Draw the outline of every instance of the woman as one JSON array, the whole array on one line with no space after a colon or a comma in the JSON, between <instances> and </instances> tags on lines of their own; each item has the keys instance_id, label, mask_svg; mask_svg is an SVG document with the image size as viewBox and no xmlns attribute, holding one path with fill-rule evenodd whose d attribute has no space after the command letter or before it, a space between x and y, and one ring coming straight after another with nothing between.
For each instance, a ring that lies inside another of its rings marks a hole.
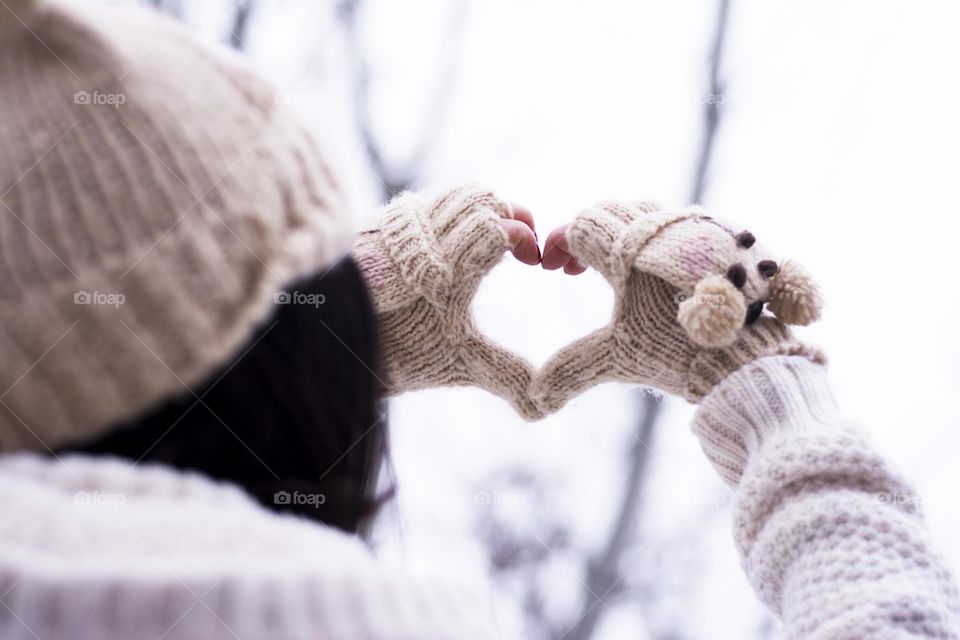
<instances>
[{"instance_id":1,"label":"woman","mask_svg":"<svg viewBox=\"0 0 960 640\"><path fill-rule=\"evenodd\" d=\"M4 112L0 132L3 195L0 402L0 635L4 638L481 638L498 636L486 599L447 577L410 575L378 563L358 538L392 487L377 487L386 439L382 395L438 385L477 385L505 398L527 419L538 419L595 382L616 379L652 386L700 404L693 426L709 459L736 491L735 533L748 578L793 637L956 637L957 594L912 501L877 499L910 491L834 409L818 351L799 343L780 320L761 311L765 301L783 320L810 321L811 290L788 282L748 234L733 234L696 210L665 212L645 204L607 203L588 210L547 238L541 265L574 273L596 267L611 281L618 299L612 325L559 352L541 371L481 336L468 311L478 283L508 249L525 264L541 263L531 215L478 188L457 188L432 197L407 194L393 201L370 228L351 240L337 180L312 138L274 103L273 94L234 59L195 42L180 27L142 12L111 7L79 12L54 2L6 1L0 14L0 70ZM690 306L681 292L697 290L724 300L719 306Z\"/></svg>"}]
</instances>

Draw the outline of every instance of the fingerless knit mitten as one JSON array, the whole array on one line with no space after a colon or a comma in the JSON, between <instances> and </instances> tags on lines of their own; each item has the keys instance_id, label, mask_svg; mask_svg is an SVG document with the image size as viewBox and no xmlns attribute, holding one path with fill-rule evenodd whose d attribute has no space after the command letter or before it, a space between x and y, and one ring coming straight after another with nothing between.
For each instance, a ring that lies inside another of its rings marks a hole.
<instances>
[{"instance_id":1,"label":"fingerless knit mitten","mask_svg":"<svg viewBox=\"0 0 960 640\"><path fill-rule=\"evenodd\" d=\"M514 217L510 206L489 192L469 186L449 190L434 199L407 192L391 202L374 227L362 232L352 252L370 288L379 319L389 389L392 393L438 386L467 385L480 387L508 400L524 418L540 417L527 395L533 371L529 362L485 338L475 326L470 306L480 281L510 246L498 219Z\"/></svg>"},{"instance_id":2,"label":"fingerless knit mitten","mask_svg":"<svg viewBox=\"0 0 960 640\"><path fill-rule=\"evenodd\" d=\"M784 323L806 324L818 318L821 304L817 288L798 265L788 262L781 265L772 260L749 232L730 229L695 207L665 212L652 203L612 203L602 203L578 215L566 232L571 251L583 264L599 270L615 291L615 307L611 323L560 351L547 362L533 384L532 396L544 413L557 410L570 398L598 382L608 380L642 384L697 402L728 374L761 355L800 354L817 361L823 360L819 351L796 340ZM764 314L764 304L777 316Z\"/></svg>"}]
</instances>

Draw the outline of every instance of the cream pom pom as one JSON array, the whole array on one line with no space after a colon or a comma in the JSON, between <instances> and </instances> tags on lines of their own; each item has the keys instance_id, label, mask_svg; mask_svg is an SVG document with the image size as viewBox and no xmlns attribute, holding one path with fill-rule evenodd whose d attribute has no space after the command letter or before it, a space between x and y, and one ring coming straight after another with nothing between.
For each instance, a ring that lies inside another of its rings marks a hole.
<instances>
[{"instance_id":1,"label":"cream pom pom","mask_svg":"<svg viewBox=\"0 0 960 640\"><path fill-rule=\"evenodd\" d=\"M796 263L789 260L783 263L771 283L771 297L767 306L773 314L786 324L799 325L808 325L820 318L823 305L822 297L818 287L803 267Z\"/></svg>"},{"instance_id":2,"label":"cream pom pom","mask_svg":"<svg viewBox=\"0 0 960 640\"><path fill-rule=\"evenodd\" d=\"M742 293L723 275L712 275L698 282L692 295L685 298L679 305L677 316L678 321L693 341L705 347L725 347L735 340L738 329L743 326L746 314L746 302Z\"/></svg>"}]
</instances>

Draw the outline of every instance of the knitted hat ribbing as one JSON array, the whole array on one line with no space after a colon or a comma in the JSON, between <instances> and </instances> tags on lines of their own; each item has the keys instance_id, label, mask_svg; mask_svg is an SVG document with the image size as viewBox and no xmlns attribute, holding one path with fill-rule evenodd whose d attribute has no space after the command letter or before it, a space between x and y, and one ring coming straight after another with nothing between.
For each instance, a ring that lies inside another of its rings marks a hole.
<instances>
[{"instance_id":1,"label":"knitted hat ribbing","mask_svg":"<svg viewBox=\"0 0 960 640\"><path fill-rule=\"evenodd\" d=\"M199 44L179 25L144 10L115 7L85 7L83 12L54 2L7 1L0 15L0 274L0 450L51 448L90 437L201 380L238 350L272 309L274 292L291 280L336 259L348 249L350 234L338 186L312 138L275 103L274 94L231 55Z\"/></svg>"}]
</instances>

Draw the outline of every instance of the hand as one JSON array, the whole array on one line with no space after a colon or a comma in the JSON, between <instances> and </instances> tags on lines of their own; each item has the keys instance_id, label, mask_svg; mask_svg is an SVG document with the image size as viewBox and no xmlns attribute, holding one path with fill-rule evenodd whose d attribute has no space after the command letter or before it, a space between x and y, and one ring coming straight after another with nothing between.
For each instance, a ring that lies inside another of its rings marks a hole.
<instances>
[{"instance_id":1,"label":"hand","mask_svg":"<svg viewBox=\"0 0 960 640\"><path fill-rule=\"evenodd\" d=\"M735 232L694 208L669 212L649 203L603 203L578 215L574 222L553 231L548 237L541 266L548 269L564 268L567 273L580 273L585 266L598 269L615 291L615 307L611 323L557 352L535 377L530 394L544 414L559 409L573 396L602 381L621 381L649 386L696 402L730 372L760 356L795 352L822 361L822 354L796 340L782 320L762 312L765 303L783 319L795 324L806 324L819 317L820 295L805 273L793 263L776 264L748 232Z\"/></svg>"},{"instance_id":2,"label":"hand","mask_svg":"<svg viewBox=\"0 0 960 640\"><path fill-rule=\"evenodd\" d=\"M375 227L362 233L354 249L354 256L369 286L378 315L389 391L395 392L439 386L464 385L478 386L508 400L527 420L543 417L527 395L534 369L528 361L490 341L475 328L470 305L480 281L508 250L524 264L539 264L540 258L532 215L525 208L509 205L484 190L467 187L452 189L431 200L416 194L404 194L390 203Z\"/></svg>"}]
</instances>

